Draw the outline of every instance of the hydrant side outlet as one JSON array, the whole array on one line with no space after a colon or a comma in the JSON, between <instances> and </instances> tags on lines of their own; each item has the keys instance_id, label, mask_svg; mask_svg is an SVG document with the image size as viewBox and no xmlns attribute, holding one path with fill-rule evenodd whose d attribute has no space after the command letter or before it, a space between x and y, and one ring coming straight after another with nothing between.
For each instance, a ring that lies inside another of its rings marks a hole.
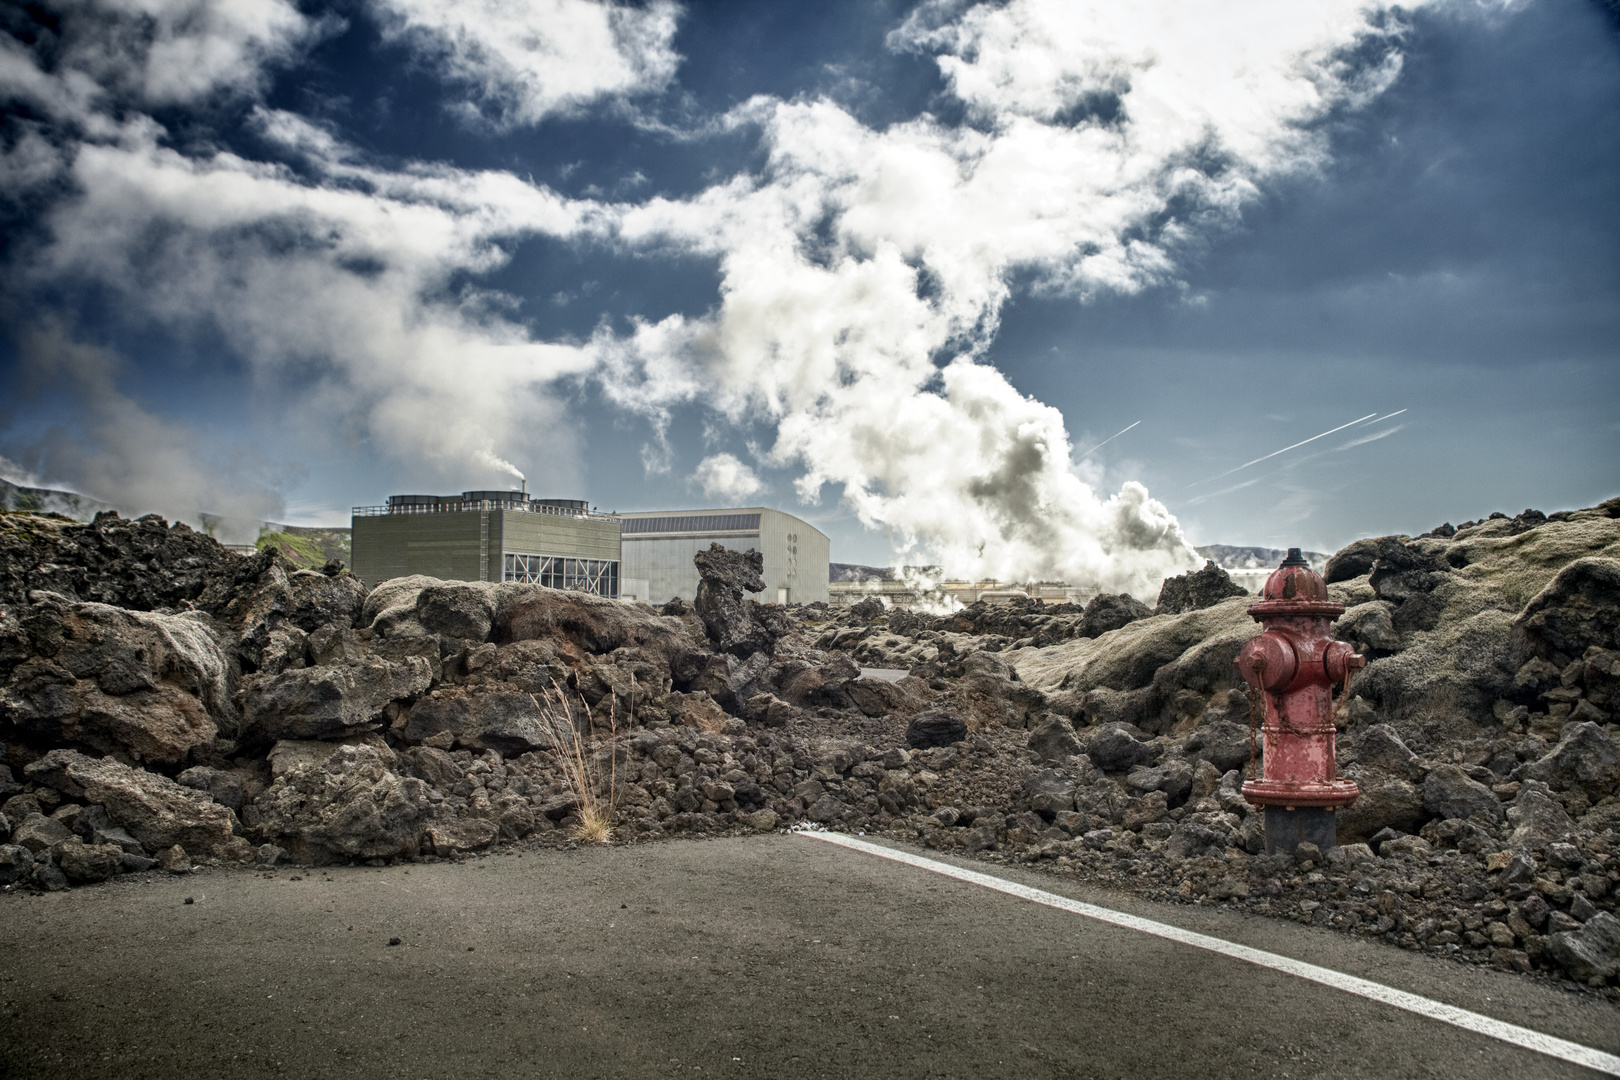
<instances>
[{"instance_id":1,"label":"hydrant side outlet","mask_svg":"<svg viewBox=\"0 0 1620 1080\"><path fill-rule=\"evenodd\" d=\"M1354 782L1337 776L1332 689L1366 664L1347 644L1331 639L1328 625L1346 609L1329 598L1324 580L1310 568L1296 547L1267 581L1261 600L1247 609L1262 626L1262 632L1245 644L1235 662L1242 678L1263 697L1263 776L1246 781L1242 790L1247 802L1266 809L1267 851L1292 850L1306 839L1324 849L1336 844L1334 809L1354 803L1360 792Z\"/></svg>"}]
</instances>

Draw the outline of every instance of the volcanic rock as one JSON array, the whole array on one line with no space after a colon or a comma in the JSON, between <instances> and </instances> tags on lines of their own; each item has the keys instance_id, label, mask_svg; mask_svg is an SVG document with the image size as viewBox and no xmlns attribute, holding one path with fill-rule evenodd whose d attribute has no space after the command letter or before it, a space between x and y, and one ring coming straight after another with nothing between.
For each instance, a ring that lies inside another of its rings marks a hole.
<instances>
[{"instance_id":1,"label":"volcanic rock","mask_svg":"<svg viewBox=\"0 0 1620 1080\"><path fill-rule=\"evenodd\" d=\"M288 767L256 801L257 821L254 830L263 842L272 842L286 849L296 861L322 864L340 860L382 858L418 854L420 831L431 810L427 786L415 777L400 777L388 769L388 762L375 746L342 745L322 763L307 762Z\"/></svg>"},{"instance_id":2,"label":"volcanic rock","mask_svg":"<svg viewBox=\"0 0 1620 1080\"><path fill-rule=\"evenodd\" d=\"M1423 807L1426 812L1442 819L1457 818L1466 819L1476 817L1494 822L1502 820L1504 816L1503 808L1490 788L1468 776L1461 767L1450 764L1442 764L1430 771L1423 782Z\"/></svg>"},{"instance_id":3,"label":"volcanic rock","mask_svg":"<svg viewBox=\"0 0 1620 1080\"><path fill-rule=\"evenodd\" d=\"M1139 620L1152 616L1154 611L1128 594L1100 594L1087 602L1076 636L1083 638L1095 638Z\"/></svg>"},{"instance_id":4,"label":"volcanic rock","mask_svg":"<svg viewBox=\"0 0 1620 1080\"><path fill-rule=\"evenodd\" d=\"M1606 979L1615 974L1620 965L1620 920L1607 912L1599 912L1578 929L1549 934L1547 941L1547 949L1552 958L1574 977L1581 980Z\"/></svg>"},{"instance_id":5,"label":"volcanic rock","mask_svg":"<svg viewBox=\"0 0 1620 1080\"><path fill-rule=\"evenodd\" d=\"M1062 761L1073 755L1081 753L1081 746L1070 723L1060 717L1052 717L1032 731L1028 741L1028 748L1046 760Z\"/></svg>"},{"instance_id":6,"label":"volcanic rock","mask_svg":"<svg viewBox=\"0 0 1620 1080\"><path fill-rule=\"evenodd\" d=\"M69 881L79 884L103 881L112 877L122 869L124 853L119 847L109 844L98 844L88 845L78 838L74 837L60 844L56 851L58 866Z\"/></svg>"},{"instance_id":7,"label":"volcanic rock","mask_svg":"<svg viewBox=\"0 0 1620 1080\"><path fill-rule=\"evenodd\" d=\"M948 746L965 738L968 730L966 722L955 714L936 711L917 716L907 725L905 736L907 745L914 750Z\"/></svg>"},{"instance_id":8,"label":"volcanic rock","mask_svg":"<svg viewBox=\"0 0 1620 1080\"><path fill-rule=\"evenodd\" d=\"M572 738L572 727L565 711L531 694L506 689L449 687L435 691L412 706L400 735L409 742L422 742L442 733L452 736L456 745L477 750L493 749L512 757L530 750L550 749Z\"/></svg>"},{"instance_id":9,"label":"volcanic rock","mask_svg":"<svg viewBox=\"0 0 1620 1080\"><path fill-rule=\"evenodd\" d=\"M395 701L409 700L427 691L432 681L430 666L421 657L409 656L397 663L371 658L363 661L289 670L277 675L249 675L242 679L243 736L261 740L339 738L377 727L384 707Z\"/></svg>"},{"instance_id":10,"label":"volcanic rock","mask_svg":"<svg viewBox=\"0 0 1620 1080\"><path fill-rule=\"evenodd\" d=\"M1083 744L1085 753L1097 767L1107 772L1121 772L1142 764L1150 763L1154 757L1152 749L1137 739L1133 733L1123 724L1114 723L1102 725L1087 734Z\"/></svg>"},{"instance_id":11,"label":"volcanic rock","mask_svg":"<svg viewBox=\"0 0 1620 1080\"><path fill-rule=\"evenodd\" d=\"M111 820L123 827L150 852L181 843L187 850L210 858L251 859L251 846L234 834L236 816L227 808L214 803L206 794L186 788L162 776L121 764L110 757L96 760L72 750L58 749L27 767L28 776L69 796L103 805Z\"/></svg>"},{"instance_id":12,"label":"volcanic rock","mask_svg":"<svg viewBox=\"0 0 1620 1080\"><path fill-rule=\"evenodd\" d=\"M1154 615L1174 615L1212 606L1229 597L1248 595L1247 590L1233 582L1227 572L1209 559L1202 569L1169 578L1163 582Z\"/></svg>"},{"instance_id":13,"label":"volcanic rock","mask_svg":"<svg viewBox=\"0 0 1620 1080\"><path fill-rule=\"evenodd\" d=\"M1577 559L1561 569L1549 584L1528 603L1515 621L1531 642L1538 656L1562 667L1578 658L1591 646L1606 650L1620 649L1620 558L1589 557Z\"/></svg>"}]
</instances>

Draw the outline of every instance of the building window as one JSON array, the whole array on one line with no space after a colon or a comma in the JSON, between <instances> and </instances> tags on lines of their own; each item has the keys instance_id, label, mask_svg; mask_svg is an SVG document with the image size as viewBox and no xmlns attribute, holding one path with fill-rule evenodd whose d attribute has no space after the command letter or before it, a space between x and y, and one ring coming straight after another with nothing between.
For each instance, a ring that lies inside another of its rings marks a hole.
<instances>
[{"instance_id":1,"label":"building window","mask_svg":"<svg viewBox=\"0 0 1620 1080\"><path fill-rule=\"evenodd\" d=\"M506 553L504 557L503 581L537 584L550 588L575 590L612 598L619 596L619 563L615 561L584 559Z\"/></svg>"}]
</instances>

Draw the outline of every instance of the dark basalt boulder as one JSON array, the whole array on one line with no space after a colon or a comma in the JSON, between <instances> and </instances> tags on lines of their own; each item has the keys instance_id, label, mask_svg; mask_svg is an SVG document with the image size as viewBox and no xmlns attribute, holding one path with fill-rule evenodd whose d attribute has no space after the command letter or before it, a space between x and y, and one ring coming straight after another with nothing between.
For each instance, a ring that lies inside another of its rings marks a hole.
<instances>
[{"instance_id":1,"label":"dark basalt boulder","mask_svg":"<svg viewBox=\"0 0 1620 1080\"><path fill-rule=\"evenodd\" d=\"M1516 626L1524 632L1537 656L1562 668L1581 656L1589 648L1608 650L1620 649L1620 560L1598 557L1576 559L1561 570L1547 586L1527 604L1515 621Z\"/></svg>"},{"instance_id":2,"label":"dark basalt boulder","mask_svg":"<svg viewBox=\"0 0 1620 1080\"><path fill-rule=\"evenodd\" d=\"M737 552L713 542L708 550L696 554L693 561L701 577L694 605L708 637L718 650L744 659L758 652L773 653L776 640L792 628L784 613L780 619L762 614L761 606L744 599L744 592L760 592L766 587L763 578L763 555L757 551Z\"/></svg>"},{"instance_id":3,"label":"dark basalt boulder","mask_svg":"<svg viewBox=\"0 0 1620 1080\"><path fill-rule=\"evenodd\" d=\"M1151 617L1155 611L1128 594L1099 594L1086 604L1075 636L1083 638L1094 638L1143 618Z\"/></svg>"},{"instance_id":4,"label":"dark basalt boulder","mask_svg":"<svg viewBox=\"0 0 1620 1080\"><path fill-rule=\"evenodd\" d=\"M905 737L908 746L913 749L922 749L947 746L966 738L967 726L964 720L950 713L935 711L916 717L907 725Z\"/></svg>"},{"instance_id":5,"label":"dark basalt boulder","mask_svg":"<svg viewBox=\"0 0 1620 1080\"><path fill-rule=\"evenodd\" d=\"M1210 560L1206 560L1205 566L1199 570L1166 579L1163 583L1154 615L1179 614L1212 606L1229 597L1247 595L1247 590L1233 582L1227 572Z\"/></svg>"}]
</instances>

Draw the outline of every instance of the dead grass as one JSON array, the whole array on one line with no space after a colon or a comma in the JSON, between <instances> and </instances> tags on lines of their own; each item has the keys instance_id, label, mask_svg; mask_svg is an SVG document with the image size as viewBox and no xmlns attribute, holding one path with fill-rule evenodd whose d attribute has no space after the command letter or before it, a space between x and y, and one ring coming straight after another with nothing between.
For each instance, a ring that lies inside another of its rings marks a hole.
<instances>
[{"instance_id":1,"label":"dead grass","mask_svg":"<svg viewBox=\"0 0 1620 1080\"><path fill-rule=\"evenodd\" d=\"M614 836L617 796L616 774L617 750L617 695L610 697L609 730L604 746L593 748L591 716L585 701L576 694L571 698L554 684L542 694L531 696L540 712L541 722L550 730L565 782L575 800L578 822L573 831L575 838L584 843L609 844ZM600 759L604 755L607 764L605 777Z\"/></svg>"}]
</instances>

